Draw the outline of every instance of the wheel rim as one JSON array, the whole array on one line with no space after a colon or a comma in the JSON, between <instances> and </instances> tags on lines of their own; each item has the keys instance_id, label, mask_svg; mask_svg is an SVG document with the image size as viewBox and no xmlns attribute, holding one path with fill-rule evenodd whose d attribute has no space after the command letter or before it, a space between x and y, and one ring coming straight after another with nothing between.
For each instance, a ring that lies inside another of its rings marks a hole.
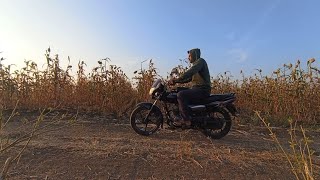
<instances>
[{"instance_id":1,"label":"wheel rim","mask_svg":"<svg viewBox=\"0 0 320 180\"><path fill-rule=\"evenodd\" d=\"M159 123L158 119L159 119L158 115L154 112L150 112L150 113L147 119L146 118L150 110L146 109L142 109L136 114L134 122L136 127L139 131L148 132L152 132L158 129Z\"/></svg>"},{"instance_id":2,"label":"wheel rim","mask_svg":"<svg viewBox=\"0 0 320 180\"><path fill-rule=\"evenodd\" d=\"M212 136L219 136L225 133L226 130L228 133L227 127L231 126L227 123L231 123L229 118L224 114L226 113L219 111L217 111L213 112L209 115L216 121L222 124L219 124L220 127L218 128L214 128L206 129L207 133Z\"/></svg>"}]
</instances>

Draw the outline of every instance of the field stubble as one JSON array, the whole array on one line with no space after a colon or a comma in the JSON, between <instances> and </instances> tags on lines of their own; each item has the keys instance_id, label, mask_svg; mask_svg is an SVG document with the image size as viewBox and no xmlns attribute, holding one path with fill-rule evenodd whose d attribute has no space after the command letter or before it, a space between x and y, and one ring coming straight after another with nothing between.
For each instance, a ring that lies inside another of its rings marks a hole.
<instances>
[{"instance_id":1,"label":"field stubble","mask_svg":"<svg viewBox=\"0 0 320 180\"><path fill-rule=\"evenodd\" d=\"M291 169L283 154L278 149L270 137L268 129L244 125L235 125L230 134L221 140L211 140L198 131L191 130L187 131L173 131L165 128L152 136L148 137L137 135L131 128L127 119L119 119L98 115L78 114L75 121L68 120L75 115L62 116L55 112L46 115L40 127L45 133L38 136L34 136L28 146L21 155L18 162L12 163L7 175L8 179L78 179L173 179L249 179L295 179L294 175L290 173ZM37 118L34 112L17 115L11 120L3 134L12 141L32 130ZM284 143L284 148L289 151L290 147L287 142L288 134L286 128L273 128L280 142ZM24 146L26 142L15 145L8 151L2 152L0 162L4 162L6 157L14 157ZM320 148L319 133L309 131L308 134L315 140L309 147L315 150ZM315 179L320 176L320 170L319 157L313 154L312 158L314 162L313 169ZM57 119L56 123L52 123L53 118ZM23 125L20 119L26 119ZM17 127L21 127L19 131L15 131Z\"/></svg>"}]
</instances>

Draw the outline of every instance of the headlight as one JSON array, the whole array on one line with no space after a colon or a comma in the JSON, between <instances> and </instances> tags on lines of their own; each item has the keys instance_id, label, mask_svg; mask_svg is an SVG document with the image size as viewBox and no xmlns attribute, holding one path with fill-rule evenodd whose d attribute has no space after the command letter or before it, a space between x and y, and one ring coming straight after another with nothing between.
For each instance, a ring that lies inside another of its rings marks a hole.
<instances>
[{"instance_id":1,"label":"headlight","mask_svg":"<svg viewBox=\"0 0 320 180\"><path fill-rule=\"evenodd\" d=\"M152 87L149 91L149 95L152 95L154 91L156 88Z\"/></svg>"},{"instance_id":2,"label":"headlight","mask_svg":"<svg viewBox=\"0 0 320 180\"><path fill-rule=\"evenodd\" d=\"M160 86L161 88L162 83L161 85L162 80L161 79L157 79L153 84L151 87L151 89L149 91L149 95L153 95L156 90L157 92Z\"/></svg>"}]
</instances>

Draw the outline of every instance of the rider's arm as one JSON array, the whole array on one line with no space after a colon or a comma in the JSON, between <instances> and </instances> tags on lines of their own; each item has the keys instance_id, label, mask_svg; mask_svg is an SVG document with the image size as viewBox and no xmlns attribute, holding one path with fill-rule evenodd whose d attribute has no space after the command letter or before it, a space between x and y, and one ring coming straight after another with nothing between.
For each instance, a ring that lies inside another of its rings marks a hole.
<instances>
[{"instance_id":1,"label":"rider's arm","mask_svg":"<svg viewBox=\"0 0 320 180\"><path fill-rule=\"evenodd\" d=\"M194 63L192 67L184 73L184 74L174 81L176 83L186 83L191 81L192 80L192 76L197 73L201 70L204 64L204 60L200 58L201 59L199 59L195 62Z\"/></svg>"},{"instance_id":2,"label":"rider's arm","mask_svg":"<svg viewBox=\"0 0 320 180\"><path fill-rule=\"evenodd\" d=\"M174 80L175 83L187 83L191 81L192 80L191 76L190 78L181 79L181 77L179 78Z\"/></svg>"}]
</instances>

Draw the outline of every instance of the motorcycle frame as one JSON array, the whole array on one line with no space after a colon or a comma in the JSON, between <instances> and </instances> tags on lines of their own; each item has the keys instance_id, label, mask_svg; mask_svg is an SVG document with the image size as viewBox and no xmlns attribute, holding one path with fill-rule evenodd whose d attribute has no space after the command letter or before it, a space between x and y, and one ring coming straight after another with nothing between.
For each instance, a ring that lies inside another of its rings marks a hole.
<instances>
[{"instance_id":1,"label":"motorcycle frame","mask_svg":"<svg viewBox=\"0 0 320 180\"><path fill-rule=\"evenodd\" d=\"M161 101L163 103L164 113L167 119L167 125L170 125L170 122L173 122L173 118L171 117L169 108L168 107L168 102L164 102L163 98L166 93L168 93L165 89L164 91L157 95L153 95L152 97L156 100L152 103L150 102L142 102L136 105L137 106L145 106L149 111L147 115L144 120L145 121L147 120L149 116L153 109L154 108L161 112L161 128L163 128L164 119L163 117L163 113L160 108L156 105L158 101ZM222 102L216 102L216 104L211 106L210 108L214 108L221 107L226 108L234 117L237 116L236 113L237 111L234 105L233 106L234 99L230 100L229 100ZM169 103L170 104L176 104L174 103Z\"/></svg>"}]
</instances>

